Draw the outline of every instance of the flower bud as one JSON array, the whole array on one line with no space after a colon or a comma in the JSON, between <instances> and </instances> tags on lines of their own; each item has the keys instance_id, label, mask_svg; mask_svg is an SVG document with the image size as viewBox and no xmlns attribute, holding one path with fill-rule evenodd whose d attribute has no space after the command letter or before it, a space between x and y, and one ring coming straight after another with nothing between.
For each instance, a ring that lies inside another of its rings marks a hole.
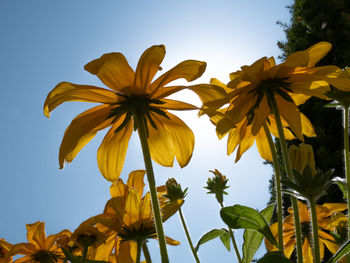
<instances>
[{"instance_id":1,"label":"flower bud","mask_svg":"<svg viewBox=\"0 0 350 263\"><path fill-rule=\"evenodd\" d=\"M181 186L181 185L177 183L177 181L173 178L171 178L167 180L166 185L166 189L167 193L163 196L166 197L171 202L182 199L184 199L187 194L187 187L183 192Z\"/></svg>"},{"instance_id":2,"label":"flower bud","mask_svg":"<svg viewBox=\"0 0 350 263\"><path fill-rule=\"evenodd\" d=\"M307 165L308 165L311 171L313 177L316 173L316 169L313 150L311 145L303 143L302 143L298 146L292 145L289 149L289 155L292 167L300 173L303 174Z\"/></svg>"},{"instance_id":3,"label":"flower bud","mask_svg":"<svg viewBox=\"0 0 350 263\"><path fill-rule=\"evenodd\" d=\"M221 204L223 203L223 195L227 195L227 192L223 191L229 187L230 186L226 186L228 179L226 179L226 176L222 175L216 168L215 171L210 170L210 172L214 174L214 177L210 178L208 178L207 185L205 188L209 190L208 194L215 194L215 196L218 202Z\"/></svg>"}]
</instances>

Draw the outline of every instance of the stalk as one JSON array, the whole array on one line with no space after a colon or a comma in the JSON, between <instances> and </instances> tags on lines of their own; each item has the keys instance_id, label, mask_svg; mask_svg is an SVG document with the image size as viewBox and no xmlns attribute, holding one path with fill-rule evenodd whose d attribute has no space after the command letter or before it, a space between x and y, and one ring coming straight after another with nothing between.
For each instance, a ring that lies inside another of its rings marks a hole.
<instances>
[{"instance_id":1,"label":"stalk","mask_svg":"<svg viewBox=\"0 0 350 263\"><path fill-rule=\"evenodd\" d=\"M199 256L198 258L197 252L194 247L188 230L184 217L182 211L181 206L178 211L179 213L182 224L187 238L189 244L194 257L197 263L200 263Z\"/></svg>"},{"instance_id":2,"label":"stalk","mask_svg":"<svg viewBox=\"0 0 350 263\"><path fill-rule=\"evenodd\" d=\"M137 242L137 252L136 259L136 263L140 263L141 253L141 246L142 242L143 241L139 240Z\"/></svg>"},{"instance_id":3,"label":"stalk","mask_svg":"<svg viewBox=\"0 0 350 263\"><path fill-rule=\"evenodd\" d=\"M144 242L143 242L142 246L142 250L147 263L152 263L151 257L148 249L146 241Z\"/></svg>"},{"instance_id":4,"label":"stalk","mask_svg":"<svg viewBox=\"0 0 350 263\"><path fill-rule=\"evenodd\" d=\"M274 169L275 171L275 180L276 196L277 204L278 226L278 248L281 253L284 254L283 232L283 219L282 202L281 181L281 176L279 167L277 154L274 143L271 136L270 132L265 122L263 125L264 131L268 141L272 156Z\"/></svg>"},{"instance_id":5,"label":"stalk","mask_svg":"<svg viewBox=\"0 0 350 263\"><path fill-rule=\"evenodd\" d=\"M230 227L228 227L229 233L230 236L233 244L236 255L239 263L243 262L242 261L242 258L241 258L237 244L232 230ZM222 202L220 202L220 203L221 208L225 207L224 206Z\"/></svg>"},{"instance_id":6,"label":"stalk","mask_svg":"<svg viewBox=\"0 0 350 263\"><path fill-rule=\"evenodd\" d=\"M312 226L313 240L314 258L314 263L320 263L320 250L319 243L318 226L317 221L316 206L314 198L310 198L312 199L309 199L309 203L311 212Z\"/></svg>"},{"instance_id":7,"label":"stalk","mask_svg":"<svg viewBox=\"0 0 350 263\"><path fill-rule=\"evenodd\" d=\"M348 106L344 106L344 149L345 167L347 191L347 199L348 211L350 211L350 170L349 141L349 108ZM348 239L350 239L350 216L348 216Z\"/></svg>"},{"instance_id":8,"label":"stalk","mask_svg":"<svg viewBox=\"0 0 350 263\"><path fill-rule=\"evenodd\" d=\"M153 169L147 138L147 132L145 124L145 120L142 114L136 114L135 118L136 124L137 122L138 131L141 143L144 160L147 174L147 176L151 198L152 208L154 216L155 225L159 243L161 258L161 263L169 263L168 255L167 253L166 244L162 222L161 214L159 204Z\"/></svg>"},{"instance_id":9,"label":"stalk","mask_svg":"<svg viewBox=\"0 0 350 263\"><path fill-rule=\"evenodd\" d=\"M274 95L275 94L267 94L271 109L274 114L280 140L283 158L284 159L285 169L288 177L292 179L293 175L291 164L289 159L287 146L285 138L282 124L279 112ZM293 209L295 228L296 239L297 259L297 263L303 263L302 248L302 241L300 221L299 216L299 212L297 200L294 196L291 196L291 200Z\"/></svg>"}]
</instances>

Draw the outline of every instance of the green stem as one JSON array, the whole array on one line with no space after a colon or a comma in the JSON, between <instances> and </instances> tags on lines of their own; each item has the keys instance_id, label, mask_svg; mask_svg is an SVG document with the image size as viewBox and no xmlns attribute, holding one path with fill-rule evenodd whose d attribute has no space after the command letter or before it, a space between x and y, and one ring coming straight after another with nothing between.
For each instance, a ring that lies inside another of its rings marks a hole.
<instances>
[{"instance_id":1,"label":"green stem","mask_svg":"<svg viewBox=\"0 0 350 263\"><path fill-rule=\"evenodd\" d=\"M309 201L310 208L311 212L312 225L313 241L314 259L314 263L320 263L320 250L319 243L318 226L317 221L316 206L314 198L311 198Z\"/></svg>"},{"instance_id":2,"label":"green stem","mask_svg":"<svg viewBox=\"0 0 350 263\"><path fill-rule=\"evenodd\" d=\"M147 177L149 185L150 194L151 196L152 208L154 216L155 225L159 242L160 251L161 257L161 263L169 263L168 255L167 253L166 244L162 222L161 214L157 194L157 192L154 175L150 153L147 138L147 128L145 125L145 121L142 114L138 114L134 116L137 123L138 131L141 143L145 165L147 173Z\"/></svg>"},{"instance_id":3,"label":"green stem","mask_svg":"<svg viewBox=\"0 0 350 263\"><path fill-rule=\"evenodd\" d=\"M293 175L291 164L289 159L287 146L285 138L282 124L279 112L274 95L275 94L267 94L268 98L272 111L274 114L277 127L280 140L281 148L285 166L286 172L288 177L292 179ZM299 216L299 212L297 200L295 197L291 196L291 200L293 209L295 227L297 256L297 263L303 263L302 250L302 243L301 228Z\"/></svg>"},{"instance_id":4,"label":"green stem","mask_svg":"<svg viewBox=\"0 0 350 263\"><path fill-rule=\"evenodd\" d=\"M197 252L194 247L188 230L184 217L182 211L181 206L178 211L180 216L181 221L186 235L188 242L192 251L194 257L197 263L200 263L200 261L198 257Z\"/></svg>"},{"instance_id":5,"label":"green stem","mask_svg":"<svg viewBox=\"0 0 350 263\"><path fill-rule=\"evenodd\" d=\"M228 227L229 233L230 236L233 244L236 255L239 263L243 262L242 261L241 255L240 255L238 247L232 230L230 227ZM225 207L224 206L222 202L220 204L221 208Z\"/></svg>"},{"instance_id":6,"label":"green stem","mask_svg":"<svg viewBox=\"0 0 350 263\"><path fill-rule=\"evenodd\" d=\"M346 177L347 189L347 197L348 211L350 211L350 165L349 146L349 107L344 106L344 148L345 168ZM348 239L350 239L350 215L348 218Z\"/></svg>"},{"instance_id":7,"label":"green stem","mask_svg":"<svg viewBox=\"0 0 350 263\"><path fill-rule=\"evenodd\" d=\"M142 242L143 241L139 240L137 242L137 250L136 259L136 263L140 263L141 254L141 250Z\"/></svg>"},{"instance_id":8,"label":"green stem","mask_svg":"<svg viewBox=\"0 0 350 263\"><path fill-rule=\"evenodd\" d=\"M143 242L142 246L142 250L147 263L152 263L151 257L148 249L146 241L144 242Z\"/></svg>"},{"instance_id":9,"label":"green stem","mask_svg":"<svg viewBox=\"0 0 350 263\"><path fill-rule=\"evenodd\" d=\"M281 176L279 167L277 154L273 140L269 130L267 126L266 121L263 125L264 131L267 138L272 156L274 169L275 171L275 178L276 196L277 204L278 226L278 248L281 253L284 254L283 232L283 219L282 202L281 181Z\"/></svg>"}]
</instances>

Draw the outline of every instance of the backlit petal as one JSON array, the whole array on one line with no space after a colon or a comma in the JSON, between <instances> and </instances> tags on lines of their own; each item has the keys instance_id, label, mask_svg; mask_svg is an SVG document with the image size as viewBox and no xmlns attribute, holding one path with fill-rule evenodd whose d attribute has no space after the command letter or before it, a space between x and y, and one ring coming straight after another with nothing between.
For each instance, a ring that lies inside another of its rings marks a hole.
<instances>
[{"instance_id":1,"label":"backlit petal","mask_svg":"<svg viewBox=\"0 0 350 263\"><path fill-rule=\"evenodd\" d=\"M302 247L303 255L303 263L313 263L313 259L312 252L310 245L307 238L306 237Z\"/></svg>"},{"instance_id":2,"label":"backlit petal","mask_svg":"<svg viewBox=\"0 0 350 263\"><path fill-rule=\"evenodd\" d=\"M200 77L204 72L206 67L206 63L204 62L193 60L187 60L180 63L162 75L157 79L150 85L149 92L154 92L163 87L170 82L178 79L183 78L190 82Z\"/></svg>"},{"instance_id":3,"label":"backlit petal","mask_svg":"<svg viewBox=\"0 0 350 263\"><path fill-rule=\"evenodd\" d=\"M245 125L241 128L240 133L240 141L239 146L237 150L235 162L238 162L241 157L245 151L247 151L253 144L255 140L255 137L251 135L251 126L247 126Z\"/></svg>"},{"instance_id":4,"label":"backlit petal","mask_svg":"<svg viewBox=\"0 0 350 263\"><path fill-rule=\"evenodd\" d=\"M149 134L148 141L151 157L154 161L163 166L169 167L173 167L174 155L174 151L169 133L164 127L163 122L164 117L158 116L160 115L151 114L152 119L156 125L157 129L155 129L148 121L148 126Z\"/></svg>"},{"instance_id":5,"label":"backlit petal","mask_svg":"<svg viewBox=\"0 0 350 263\"><path fill-rule=\"evenodd\" d=\"M144 170L135 170L130 173L128 178L127 185L129 188L133 187L137 190L140 200L141 198L143 193L144 185L145 187L144 178L146 171Z\"/></svg>"},{"instance_id":6,"label":"backlit petal","mask_svg":"<svg viewBox=\"0 0 350 263\"><path fill-rule=\"evenodd\" d=\"M171 119L170 120L162 117L162 122L164 127L168 133L175 156L181 168L187 165L190 160L192 156L193 151L195 142L195 138L193 133L191 129L179 118L171 113L167 112L167 116Z\"/></svg>"},{"instance_id":7,"label":"backlit petal","mask_svg":"<svg viewBox=\"0 0 350 263\"><path fill-rule=\"evenodd\" d=\"M276 101L280 114L287 122L289 126L298 138L299 140L303 141L300 112L299 110L293 102L290 102L284 99L280 96L276 94Z\"/></svg>"},{"instance_id":8,"label":"backlit petal","mask_svg":"<svg viewBox=\"0 0 350 263\"><path fill-rule=\"evenodd\" d=\"M183 199L179 199L177 200L172 202L168 204L163 207L162 208L162 216L163 222L164 222L174 214L175 214L184 202L184 200Z\"/></svg>"},{"instance_id":9,"label":"backlit petal","mask_svg":"<svg viewBox=\"0 0 350 263\"><path fill-rule=\"evenodd\" d=\"M44 106L44 115L49 118L51 111L64 102L71 101L93 102L100 103L104 103L108 104L117 102L121 99L115 93L109 90L97 87L86 85L79 85L67 82L61 82L49 93L45 101Z\"/></svg>"},{"instance_id":10,"label":"backlit petal","mask_svg":"<svg viewBox=\"0 0 350 263\"><path fill-rule=\"evenodd\" d=\"M140 222L139 220L140 210L140 199L135 188L130 188L129 191L126 201L125 206L125 213L123 219L123 223L128 227L138 227Z\"/></svg>"},{"instance_id":11,"label":"backlit petal","mask_svg":"<svg viewBox=\"0 0 350 263\"><path fill-rule=\"evenodd\" d=\"M265 130L261 129L256 136L256 144L261 157L264 159L269 161L272 162L272 156L269 144L264 131Z\"/></svg>"},{"instance_id":12,"label":"backlit petal","mask_svg":"<svg viewBox=\"0 0 350 263\"><path fill-rule=\"evenodd\" d=\"M99 58L92 61L85 65L84 69L100 78L103 83L110 88L114 90L125 94L130 95L131 91L134 81L134 71L129 65L126 59L123 54L119 53L109 53L103 55Z\"/></svg>"},{"instance_id":13,"label":"backlit petal","mask_svg":"<svg viewBox=\"0 0 350 263\"><path fill-rule=\"evenodd\" d=\"M139 60L136 71L135 72L134 93L139 95L149 93L149 85L155 75L160 69L160 65L165 55L165 45L159 45L157 46L153 46L149 48L144 52Z\"/></svg>"},{"instance_id":14,"label":"backlit petal","mask_svg":"<svg viewBox=\"0 0 350 263\"><path fill-rule=\"evenodd\" d=\"M173 239L167 236L165 236L166 243L170 245L175 246L180 245L180 242Z\"/></svg>"},{"instance_id":15,"label":"backlit petal","mask_svg":"<svg viewBox=\"0 0 350 263\"><path fill-rule=\"evenodd\" d=\"M135 262L130 252L131 252L131 248L130 244L134 241L122 241L121 238L118 238L117 243L115 250L116 263L133 263ZM135 257L136 259L136 254Z\"/></svg>"},{"instance_id":16,"label":"backlit petal","mask_svg":"<svg viewBox=\"0 0 350 263\"><path fill-rule=\"evenodd\" d=\"M251 131L254 136L257 134L262 127L262 126L266 121L267 116L270 114L270 109L266 96L264 96L259 105L254 111L254 118L252 123L252 127Z\"/></svg>"},{"instance_id":17,"label":"backlit petal","mask_svg":"<svg viewBox=\"0 0 350 263\"><path fill-rule=\"evenodd\" d=\"M238 124L238 127L231 130L230 131L228 136L227 145L227 155L231 155L234 150L235 150L238 145L240 141L240 137L239 137L241 126L241 124Z\"/></svg>"},{"instance_id":18,"label":"backlit petal","mask_svg":"<svg viewBox=\"0 0 350 263\"><path fill-rule=\"evenodd\" d=\"M179 101L167 99L161 99L162 104L156 106L159 107L157 108L172 110L194 110L199 109L199 108L191 104Z\"/></svg>"},{"instance_id":19,"label":"backlit petal","mask_svg":"<svg viewBox=\"0 0 350 263\"><path fill-rule=\"evenodd\" d=\"M98 150L97 157L98 166L102 175L106 178L105 179L111 182L115 182L119 177L123 167L128 146L128 143L132 133L133 129L133 121L131 120L122 128L118 131L116 131L125 119L125 115L122 115L113 125L104 138Z\"/></svg>"},{"instance_id":20,"label":"backlit petal","mask_svg":"<svg viewBox=\"0 0 350 263\"><path fill-rule=\"evenodd\" d=\"M127 190L127 187L120 178L110 186L110 191L111 197L124 197Z\"/></svg>"},{"instance_id":21,"label":"backlit petal","mask_svg":"<svg viewBox=\"0 0 350 263\"><path fill-rule=\"evenodd\" d=\"M303 134L308 137L315 137L316 135L311 122L310 121L305 115L301 113L300 116L301 114L302 131Z\"/></svg>"},{"instance_id":22,"label":"backlit petal","mask_svg":"<svg viewBox=\"0 0 350 263\"><path fill-rule=\"evenodd\" d=\"M71 162L82 148L96 135L97 131L101 130L111 125L110 111L111 109L109 105L100 105L84 112L79 115L75 118L73 120L66 130L60 147L59 154L59 160L60 168L63 168L65 162Z\"/></svg>"},{"instance_id":23,"label":"backlit petal","mask_svg":"<svg viewBox=\"0 0 350 263\"><path fill-rule=\"evenodd\" d=\"M45 223L43 222L38 221L35 223L26 225L27 231L27 237L28 241L36 246L41 249L46 249L45 241L46 241L45 227Z\"/></svg>"}]
</instances>

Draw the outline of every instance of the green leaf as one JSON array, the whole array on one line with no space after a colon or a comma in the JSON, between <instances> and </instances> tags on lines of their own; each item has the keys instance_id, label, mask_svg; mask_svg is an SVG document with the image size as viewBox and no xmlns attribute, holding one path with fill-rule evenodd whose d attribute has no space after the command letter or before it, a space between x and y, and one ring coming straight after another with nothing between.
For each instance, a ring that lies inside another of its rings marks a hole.
<instances>
[{"instance_id":1,"label":"green leaf","mask_svg":"<svg viewBox=\"0 0 350 263\"><path fill-rule=\"evenodd\" d=\"M332 256L328 262L329 263L335 263L344 256L350 252L350 240L348 240L345 244L341 246L337 252Z\"/></svg>"},{"instance_id":2,"label":"green leaf","mask_svg":"<svg viewBox=\"0 0 350 263\"><path fill-rule=\"evenodd\" d=\"M221 241L228 251L230 251L230 237L229 233L226 232L226 233L220 236L220 239Z\"/></svg>"},{"instance_id":3,"label":"green leaf","mask_svg":"<svg viewBox=\"0 0 350 263\"><path fill-rule=\"evenodd\" d=\"M262 214L252 208L239 205L235 205L230 207L225 207L221 209L220 214L223 221L230 227L234 229L251 229L257 231L261 233L273 244L277 246L277 243L272 233L268 224Z\"/></svg>"},{"instance_id":4,"label":"green leaf","mask_svg":"<svg viewBox=\"0 0 350 263\"><path fill-rule=\"evenodd\" d=\"M281 252L269 252L264 255L264 257L258 260L257 263L292 263L294 262L290 260L284 256L279 253Z\"/></svg>"},{"instance_id":5,"label":"green leaf","mask_svg":"<svg viewBox=\"0 0 350 263\"><path fill-rule=\"evenodd\" d=\"M244 242L242 247L243 255L242 263L250 263L252 260L256 252L260 246L264 237L264 235L254 230L248 229L246 229L243 236ZM273 214L274 206L275 205L270 205L261 211L261 213L264 217L267 222L270 223Z\"/></svg>"},{"instance_id":6,"label":"green leaf","mask_svg":"<svg viewBox=\"0 0 350 263\"><path fill-rule=\"evenodd\" d=\"M230 251L230 239L228 231L225 229L213 229L202 236L195 247L196 251L198 251L200 245L204 244L205 243L218 237L220 237L220 239L226 248L227 249ZM228 241L227 239L228 236Z\"/></svg>"}]
</instances>

